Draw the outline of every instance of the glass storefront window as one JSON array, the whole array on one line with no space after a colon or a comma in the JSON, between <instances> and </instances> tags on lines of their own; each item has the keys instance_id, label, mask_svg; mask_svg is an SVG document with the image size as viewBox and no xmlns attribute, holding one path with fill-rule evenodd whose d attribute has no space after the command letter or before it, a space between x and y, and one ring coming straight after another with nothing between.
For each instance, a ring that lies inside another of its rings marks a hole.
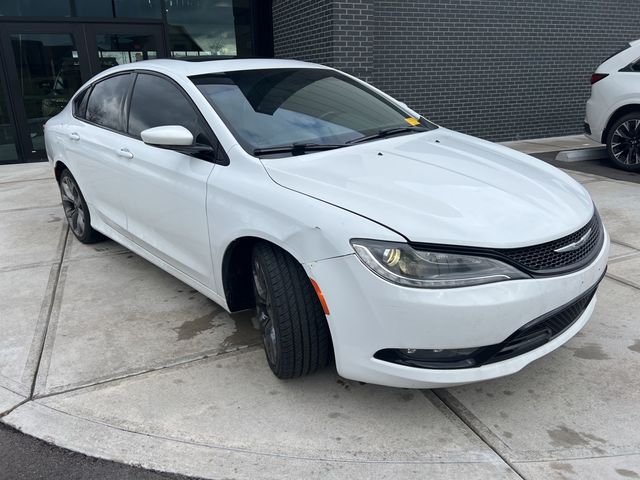
<instances>
[{"instance_id":1,"label":"glass storefront window","mask_svg":"<svg viewBox=\"0 0 640 480\"><path fill-rule=\"evenodd\" d=\"M100 69L104 70L113 66L149 59L157 58L157 50L153 36L149 35L102 34L96 36L96 41L98 52Z\"/></svg>"},{"instance_id":2,"label":"glass storefront window","mask_svg":"<svg viewBox=\"0 0 640 480\"><path fill-rule=\"evenodd\" d=\"M114 13L112 0L75 0L75 15L79 17L113 17Z\"/></svg>"},{"instance_id":3,"label":"glass storefront window","mask_svg":"<svg viewBox=\"0 0 640 480\"><path fill-rule=\"evenodd\" d=\"M0 16L33 16L44 17L48 16L59 17L67 17L71 16L70 0L0 0Z\"/></svg>"},{"instance_id":4,"label":"glass storefront window","mask_svg":"<svg viewBox=\"0 0 640 480\"><path fill-rule=\"evenodd\" d=\"M116 17L123 18L161 18L161 0L113 0L115 13Z\"/></svg>"},{"instance_id":5,"label":"glass storefront window","mask_svg":"<svg viewBox=\"0 0 640 480\"><path fill-rule=\"evenodd\" d=\"M235 56L244 54L245 40L238 45L236 32L250 31L250 0L165 0L166 4L169 29L170 48L172 56L185 56L212 55Z\"/></svg>"},{"instance_id":6,"label":"glass storefront window","mask_svg":"<svg viewBox=\"0 0 640 480\"><path fill-rule=\"evenodd\" d=\"M14 135L10 122L9 111L7 107L3 81L0 75L0 164L10 162L14 162L18 160Z\"/></svg>"}]
</instances>

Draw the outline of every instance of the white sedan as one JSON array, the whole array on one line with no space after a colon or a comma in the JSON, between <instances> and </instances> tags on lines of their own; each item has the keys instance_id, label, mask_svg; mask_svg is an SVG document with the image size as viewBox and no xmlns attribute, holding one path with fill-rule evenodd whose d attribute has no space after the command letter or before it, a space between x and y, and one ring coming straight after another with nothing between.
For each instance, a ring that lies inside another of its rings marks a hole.
<instances>
[{"instance_id":1,"label":"white sedan","mask_svg":"<svg viewBox=\"0 0 640 480\"><path fill-rule=\"evenodd\" d=\"M335 69L297 61L240 59L203 62L156 60L110 68L82 87L63 111L45 124L47 153L60 185L64 210L72 231L81 242L97 241L103 233L187 283L229 311L256 308L268 364L278 378L292 378L315 371L334 359L339 373L349 379L400 387L441 387L510 375L566 342L584 326L594 311L595 291L606 270L610 241L587 191L562 172L527 155L434 125L404 105L369 85Z\"/></svg>"},{"instance_id":2,"label":"white sedan","mask_svg":"<svg viewBox=\"0 0 640 480\"><path fill-rule=\"evenodd\" d=\"M585 132L589 137L597 142L606 144L609 158L614 166L629 171L640 172L640 39L630 43L628 47L610 57L598 67L591 77L591 95L586 105Z\"/></svg>"}]
</instances>

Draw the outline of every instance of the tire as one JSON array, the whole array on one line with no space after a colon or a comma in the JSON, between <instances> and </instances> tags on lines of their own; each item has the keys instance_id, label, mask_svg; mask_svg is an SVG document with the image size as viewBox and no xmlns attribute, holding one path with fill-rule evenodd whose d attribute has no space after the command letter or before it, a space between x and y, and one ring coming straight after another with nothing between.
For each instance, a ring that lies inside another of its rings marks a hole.
<instances>
[{"instance_id":1,"label":"tire","mask_svg":"<svg viewBox=\"0 0 640 480\"><path fill-rule=\"evenodd\" d=\"M331 339L327 321L322 306L308 277L301 265L289 254L275 246L267 243L259 243L253 248L252 263L252 271L257 313L267 360L272 371L278 378L287 379L309 374L328 365L332 355Z\"/></svg>"},{"instance_id":2,"label":"tire","mask_svg":"<svg viewBox=\"0 0 640 480\"><path fill-rule=\"evenodd\" d=\"M67 168L61 172L59 179L59 187L61 195L63 208L69 227L75 236L81 243L88 244L95 243L103 238L99 233L91 227L90 213L85 200L76 181Z\"/></svg>"},{"instance_id":3,"label":"tire","mask_svg":"<svg viewBox=\"0 0 640 480\"><path fill-rule=\"evenodd\" d=\"M617 119L609 130L606 141L607 150L611 163L618 168L628 171L636 172L640 171L640 111L632 112Z\"/></svg>"}]
</instances>

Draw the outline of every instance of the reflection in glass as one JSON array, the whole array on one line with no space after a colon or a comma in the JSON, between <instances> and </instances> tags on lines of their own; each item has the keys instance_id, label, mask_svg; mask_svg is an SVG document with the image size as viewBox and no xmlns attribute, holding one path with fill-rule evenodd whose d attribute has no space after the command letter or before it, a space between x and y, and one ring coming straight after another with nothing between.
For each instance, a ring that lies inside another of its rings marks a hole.
<instances>
[{"instance_id":1,"label":"reflection in glass","mask_svg":"<svg viewBox=\"0 0 640 480\"><path fill-rule=\"evenodd\" d=\"M96 41L97 45L100 69L101 71L116 65L131 63L138 61L157 58L157 51L155 43L155 38L151 35L102 34L96 36Z\"/></svg>"},{"instance_id":2,"label":"reflection in glass","mask_svg":"<svg viewBox=\"0 0 640 480\"><path fill-rule=\"evenodd\" d=\"M166 0L167 18L170 28L169 37L172 56L184 56L219 55L226 56L247 55L251 50L250 27L250 0Z\"/></svg>"},{"instance_id":3,"label":"reflection in glass","mask_svg":"<svg viewBox=\"0 0 640 480\"><path fill-rule=\"evenodd\" d=\"M161 18L161 0L114 0L114 5L116 17L123 18Z\"/></svg>"},{"instance_id":4,"label":"reflection in glass","mask_svg":"<svg viewBox=\"0 0 640 480\"><path fill-rule=\"evenodd\" d=\"M11 40L20 88L19 96L23 99L32 146L32 151L44 151L43 125L48 119L61 111L75 91L82 85L78 54L72 36L68 34L13 34Z\"/></svg>"},{"instance_id":5,"label":"reflection in glass","mask_svg":"<svg viewBox=\"0 0 640 480\"><path fill-rule=\"evenodd\" d=\"M15 139L13 133L10 123L9 111L5 102L5 96L4 85L2 82L2 78L0 76L0 163L13 162L17 161L17 155Z\"/></svg>"}]
</instances>

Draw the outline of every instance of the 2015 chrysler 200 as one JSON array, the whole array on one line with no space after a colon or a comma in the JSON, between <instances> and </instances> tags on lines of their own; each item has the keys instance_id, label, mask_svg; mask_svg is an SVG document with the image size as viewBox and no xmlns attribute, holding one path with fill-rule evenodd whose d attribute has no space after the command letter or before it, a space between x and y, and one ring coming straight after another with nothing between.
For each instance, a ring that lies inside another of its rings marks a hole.
<instances>
[{"instance_id":1,"label":"2015 chrysler 200","mask_svg":"<svg viewBox=\"0 0 640 480\"><path fill-rule=\"evenodd\" d=\"M64 210L72 231L81 242L97 241L99 231L164 269L232 312L255 307L269 366L279 378L299 377L326 365L334 354L338 372L349 379L400 387L440 387L509 375L563 344L584 326L594 310L596 289L605 272L610 243L589 193L564 173L527 155L434 125L402 103L359 80L331 68L295 61L267 60L224 60L204 62L156 60L110 68L81 88L64 110L46 123L46 148L60 186Z\"/></svg>"}]
</instances>

